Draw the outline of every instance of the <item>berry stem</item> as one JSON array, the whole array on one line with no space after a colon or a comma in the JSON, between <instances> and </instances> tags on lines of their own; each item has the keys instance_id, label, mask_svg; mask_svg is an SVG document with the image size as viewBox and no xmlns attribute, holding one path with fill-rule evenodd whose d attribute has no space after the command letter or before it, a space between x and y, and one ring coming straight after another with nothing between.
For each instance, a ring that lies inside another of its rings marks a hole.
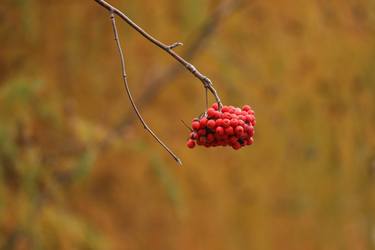
<instances>
[{"instance_id":1,"label":"berry stem","mask_svg":"<svg viewBox=\"0 0 375 250\"><path fill-rule=\"evenodd\" d=\"M208 106L208 91L206 87L205 89L205 105L206 105L205 109L207 112Z\"/></svg>"},{"instance_id":2,"label":"berry stem","mask_svg":"<svg viewBox=\"0 0 375 250\"><path fill-rule=\"evenodd\" d=\"M148 126L141 115L135 103L131 93L130 90L127 78L125 63L124 54L122 49L116 24L114 12L114 9L110 9L110 15L115 39L117 47L120 57L122 73L122 77L124 82L126 92L133 108L140 121L144 127L164 149L174 158L176 162L182 165L182 161L166 146L166 144L161 141L158 137Z\"/></svg>"},{"instance_id":3,"label":"berry stem","mask_svg":"<svg viewBox=\"0 0 375 250\"><path fill-rule=\"evenodd\" d=\"M149 41L166 52L185 67L189 71L197 78L200 80L205 88L208 89L215 98L219 106L219 110L221 110L222 104L221 100L216 90L213 86L212 81L206 76L201 73L195 66L188 62L179 55L173 50L176 44L181 45L178 42L171 45L167 45L158 40L145 31L122 12L114 7L110 4L103 0L94 0L103 7L114 14L118 16Z\"/></svg>"},{"instance_id":4,"label":"berry stem","mask_svg":"<svg viewBox=\"0 0 375 250\"><path fill-rule=\"evenodd\" d=\"M181 121L186 128L191 132L193 132L193 130L186 124L184 120L181 120Z\"/></svg>"}]
</instances>

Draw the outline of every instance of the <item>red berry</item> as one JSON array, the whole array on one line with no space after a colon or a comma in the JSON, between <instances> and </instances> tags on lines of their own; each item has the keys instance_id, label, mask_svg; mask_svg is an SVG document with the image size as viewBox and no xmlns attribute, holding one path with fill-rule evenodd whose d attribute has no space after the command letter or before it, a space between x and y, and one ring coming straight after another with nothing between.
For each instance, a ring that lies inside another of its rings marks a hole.
<instances>
[{"instance_id":1,"label":"red berry","mask_svg":"<svg viewBox=\"0 0 375 250\"><path fill-rule=\"evenodd\" d=\"M216 120L215 125L218 126L223 126L223 119L220 118Z\"/></svg>"},{"instance_id":2,"label":"red berry","mask_svg":"<svg viewBox=\"0 0 375 250\"><path fill-rule=\"evenodd\" d=\"M236 136L243 140L249 137L244 131L242 134Z\"/></svg>"},{"instance_id":3,"label":"red berry","mask_svg":"<svg viewBox=\"0 0 375 250\"><path fill-rule=\"evenodd\" d=\"M223 113L222 118L225 119L229 119L229 121L232 117L233 116L229 113Z\"/></svg>"},{"instance_id":4,"label":"red berry","mask_svg":"<svg viewBox=\"0 0 375 250\"><path fill-rule=\"evenodd\" d=\"M241 148L241 146L239 142L237 142L233 144L232 147L233 149L237 150Z\"/></svg>"},{"instance_id":5,"label":"red berry","mask_svg":"<svg viewBox=\"0 0 375 250\"><path fill-rule=\"evenodd\" d=\"M220 135L217 133L215 133L214 136L216 140L221 140L221 135Z\"/></svg>"},{"instance_id":6,"label":"red berry","mask_svg":"<svg viewBox=\"0 0 375 250\"><path fill-rule=\"evenodd\" d=\"M207 122L207 118L206 117L202 117L199 122L200 122L200 127L203 128L206 126Z\"/></svg>"},{"instance_id":7,"label":"red berry","mask_svg":"<svg viewBox=\"0 0 375 250\"><path fill-rule=\"evenodd\" d=\"M249 135L251 138L254 134L254 127L250 125L247 125L245 128L246 131Z\"/></svg>"},{"instance_id":8,"label":"red berry","mask_svg":"<svg viewBox=\"0 0 375 250\"><path fill-rule=\"evenodd\" d=\"M251 123L251 116L250 115L246 115L244 120L245 120L246 123Z\"/></svg>"},{"instance_id":9,"label":"red berry","mask_svg":"<svg viewBox=\"0 0 375 250\"><path fill-rule=\"evenodd\" d=\"M215 109L211 108L210 107L207 111L208 118L209 117L214 117L216 112Z\"/></svg>"},{"instance_id":10,"label":"red berry","mask_svg":"<svg viewBox=\"0 0 375 250\"><path fill-rule=\"evenodd\" d=\"M229 107L227 106L223 106L221 111L224 113L227 112L229 112Z\"/></svg>"},{"instance_id":11,"label":"red berry","mask_svg":"<svg viewBox=\"0 0 375 250\"><path fill-rule=\"evenodd\" d=\"M228 119L223 119L223 126L225 127L229 127L230 125L230 120Z\"/></svg>"},{"instance_id":12,"label":"red berry","mask_svg":"<svg viewBox=\"0 0 375 250\"><path fill-rule=\"evenodd\" d=\"M221 139L227 141L229 137L228 135L224 133L222 136L220 136Z\"/></svg>"},{"instance_id":13,"label":"red berry","mask_svg":"<svg viewBox=\"0 0 375 250\"><path fill-rule=\"evenodd\" d=\"M232 145L237 142L238 139L234 136L231 136L229 139L229 143Z\"/></svg>"},{"instance_id":14,"label":"red berry","mask_svg":"<svg viewBox=\"0 0 375 250\"><path fill-rule=\"evenodd\" d=\"M187 143L187 146L192 149L193 148L195 147L195 143L194 140L190 139L189 139Z\"/></svg>"},{"instance_id":15,"label":"red berry","mask_svg":"<svg viewBox=\"0 0 375 250\"><path fill-rule=\"evenodd\" d=\"M251 107L248 105L244 105L242 108L242 110L247 111L251 110Z\"/></svg>"},{"instance_id":16,"label":"red berry","mask_svg":"<svg viewBox=\"0 0 375 250\"><path fill-rule=\"evenodd\" d=\"M200 144L198 145L202 145L206 143L206 137L202 136L200 137L199 137L198 141Z\"/></svg>"},{"instance_id":17,"label":"red berry","mask_svg":"<svg viewBox=\"0 0 375 250\"><path fill-rule=\"evenodd\" d=\"M213 103L212 106L213 109L218 110L218 103Z\"/></svg>"},{"instance_id":18,"label":"red berry","mask_svg":"<svg viewBox=\"0 0 375 250\"><path fill-rule=\"evenodd\" d=\"M198 131L198 135L200 135L201 136L206 134L206 130L204 129L199 129Z\"/></svg>"},{"instance_id":19,"label":"red berry","mask_svg":"<svg viewBox=\"0 0 375 250\"><path fill-rule=\"evenodd\" d=\"M233 135L234 133L233 127L230 126L230 127L225 128L225 133L228 135Z\"/></svg>"},{"instance_id":20,"label":"red berry","mask_svg":"<svg viewBox=\"0 0 375 250\"><path fill-rule=\"evenodd\" d=\"M238 124L238 120L234 118L235 119L231 119L230 124L231 126L235 128Z\"/></svg>"},{"instance_id":21,"label":"red berry","mask_svg":"<svg viewBox=\"0 0 375 250\"><path fill-rule=\"evenodd\" d=\"M215 138L213 134L209 133L207 136L207 140L209 143L213 142Z\"/></svg>"},{"instance_id":22,"label":"red berry","mask_svg":"<svg viewBox=\"0 0 375 250\"><path fill-rule=\"evenodd\" d=\"M220 135L218 136L223 136L224 135L224 131L223 127L220 127L220 126L216 128L216 134Z\"/></svg>"},{"instance_id":23,"label":"red berry","mask_svg":"<svg viewBox=\"0 0 375 250\"><path fill-rule=\"evenodd\" d=\"M200 123L198 121L194 121L193 120L192 125L193 130L198 130L200 126Z\"/></svg>"},{"instance_id":24,"label":"red berry","mask_svg":"<svg viewBox=\"0 0 375 250\"><path fill-rule=\"evenodd\" d=\"M207 127L211 129L215 129L214 128L216 124L214 120L208 120L207 123Z\"/></svg>"},{"instance_id":25,"label":"red berry","mask_svg":"<svg viewBox=\"0 0 375 250\"><path fill-rule=\"evenodd\" d=\"M237 126L235 129L235 133L238 135L242 135L243 131L244 133L244 128L241 126Z\"/></svg>"}]
</instances>

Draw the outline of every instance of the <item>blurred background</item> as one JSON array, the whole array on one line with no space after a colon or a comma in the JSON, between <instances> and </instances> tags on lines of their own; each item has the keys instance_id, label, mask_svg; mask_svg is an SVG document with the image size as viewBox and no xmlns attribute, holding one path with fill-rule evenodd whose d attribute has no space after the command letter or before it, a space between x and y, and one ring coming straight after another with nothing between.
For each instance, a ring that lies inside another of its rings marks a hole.
<instances>
[{"instance_id":1,"label":"blurred background","mask_svg":"<svg viewBox=\"0 0 375 250\"><path fill-rule=\"evenodd\" d=\"M155 37L168 44L180 41L186 45L175 49L212 79L225 104L240 106L250 104L256 112L257 122L254 145L235 151L229 148L196 148L190 151L185 144L189 133L180 120L189 121L205 110L204 91L200 82L164 52L154 46L118 19L118 26L125 52L130 86L146 120L155 131L184 161L183 167L178 167L170 157L144 130L135 118L123 89L119 61L108 13L94 1L1 0L0 14L0 249L140 249L291 250L356 250L375 249L375 2L371 0L322 1L318 0L253 1L247 0L168 0L110 1Z\"/></svg>"}]
</instances>

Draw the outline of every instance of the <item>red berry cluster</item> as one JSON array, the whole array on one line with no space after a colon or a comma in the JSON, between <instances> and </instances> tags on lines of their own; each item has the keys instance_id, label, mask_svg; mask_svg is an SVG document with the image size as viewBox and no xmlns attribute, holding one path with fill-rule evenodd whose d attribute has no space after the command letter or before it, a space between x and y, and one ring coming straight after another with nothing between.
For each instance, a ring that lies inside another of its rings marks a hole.
<instances>
[{"instance_id":1,"label":"red berry cluster","mask_svg":"<svg viewBox=\"0 0 375 250\"><path fill-rule=\"evenodd\" d=\"M218 104L214 103L202 117L193 119L191 127L193 128L187 143L188 148L194 148L196 144L208 147L225 146L230 146L234 149L237 150L244 146L253 144L254 127L256 123L255 114L249 105L245 105L241 108L230 106L223 106L220 112L218 109Z\"/></svg>"}]
</instances>

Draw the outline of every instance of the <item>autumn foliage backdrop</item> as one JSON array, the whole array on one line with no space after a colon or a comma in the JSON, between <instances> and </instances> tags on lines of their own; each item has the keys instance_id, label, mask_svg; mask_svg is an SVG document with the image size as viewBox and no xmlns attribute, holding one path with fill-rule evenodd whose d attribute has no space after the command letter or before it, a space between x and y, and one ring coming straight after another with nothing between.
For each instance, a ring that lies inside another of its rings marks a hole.
<instances>
[{"instance_id":1,"label":"autumn foliage backdrop","mask_svg":"<svg viewBox=\"0 0 375 250\"><path fill-rule=\"evenodd\" d=\"M184 160L184 166L179 168L137 122L118 127L133 116L121 82L119 62L108 13L93 1L3 0L0 5L0 249L111 249L248 250L358 250L375 249L375 2L370 0L300 0L242 1L216 23L208 24L208 32L192 62L213 81L225 104L251 104L258 116L254 145L237 151L226 148L188 150L185 145L188 132L179 120L189 121L204 110L204 92L200 82L182 69L170 77L165 77L160 86L143 100L142 112L156 132ZM220 0L137 0L111 0L113 4L125 12L146 30L166 43L181 41L186 45L175 50L182 54L193 41L219 4ZM126 56L130 84L137 101L176 62L118 20Z\"/></svg>"}]
</instances>

